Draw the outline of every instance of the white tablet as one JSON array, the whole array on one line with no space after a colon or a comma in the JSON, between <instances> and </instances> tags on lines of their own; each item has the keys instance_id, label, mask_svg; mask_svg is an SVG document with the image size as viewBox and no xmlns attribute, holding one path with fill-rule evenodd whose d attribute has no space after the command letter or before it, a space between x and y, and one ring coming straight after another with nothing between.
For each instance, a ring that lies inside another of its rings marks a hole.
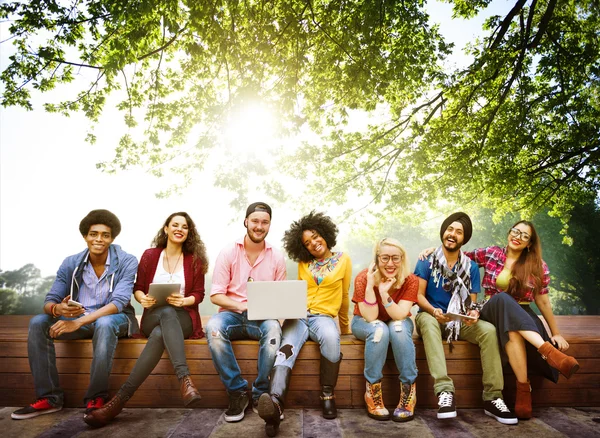
<instances>
[{"instance_id":1,"label":"white tablet","mask_svg":"<svg viewBox=\"0 0 600 438\"><path fill-rule=\"evenodd\" d=\"M447 318L453 320L458 321L475 320L478 318L470 316L449 312L443 315L447 317Z\"/></svg>"},{"instance_id":2,"label":"white tablet","mask_svg":"<svg viewBox=\"0 0 600 438\"><path fill-rule=\"evenodd\" d=\"M181 283L150 283L148 295L152 297L156 300L156 304L151 308L167 305L167 297L174 293L179 293L181 288Z\"/></svg>"}]
</instances>

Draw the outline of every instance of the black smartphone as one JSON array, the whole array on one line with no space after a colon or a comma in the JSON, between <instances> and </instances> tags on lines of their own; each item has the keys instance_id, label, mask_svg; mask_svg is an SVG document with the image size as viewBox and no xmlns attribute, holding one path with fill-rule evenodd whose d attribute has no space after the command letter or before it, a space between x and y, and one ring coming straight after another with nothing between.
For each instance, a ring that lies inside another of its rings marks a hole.
<instances>
[{"instance_id":1,"label":"black smartphone","mask_svg":"<svg viewBox=\"0 0 600 438\"><path fill-rule=\"evenodd\" d=\"M378 256L379 255L375 254L374 259L374 266L372 271L375 272L378 268Z\"/></svg>"}]
</instances>

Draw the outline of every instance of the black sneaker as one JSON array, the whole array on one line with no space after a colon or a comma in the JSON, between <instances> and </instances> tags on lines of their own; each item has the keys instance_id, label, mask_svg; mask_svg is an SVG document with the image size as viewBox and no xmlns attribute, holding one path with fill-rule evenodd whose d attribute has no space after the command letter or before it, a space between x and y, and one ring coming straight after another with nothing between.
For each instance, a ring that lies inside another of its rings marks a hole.
<instances>
[{"instance_id":1,"label":"black sneaker","mask_svg":"<svg viewBox=\"0 0 600 438\"><path fill-rule=\"evenodd\" d=\"M499 422L503 424L518 424L518 420L516 416L509 410L502 398L498 398L493 400L484 401L484 411L486 415L493 417Z\"/></svg>"},{"instance_id":2,"label":"black sneaker","mask_svg":"<svg viewBox=\"0 0 600 438\"><path fill-rule=\"evenodd\" d=\"M242 420L244 417L244 412L249 403L247 392L244 390L238 391L228 394L229 398L229 406L225 414L224 418L226 422L236 422Z\"/></svg>"},{"instance_id":3,"label":"black sneaker","mask_svg":"<svg viewBox=\"0 0 600 438\"><path fill-rule=\"evenodd\" d=\"M39 416L40 415L47 414L59 411L63 408L61 407L63 406L55 407L50 404L46 398L42 398L35 401L35 402L28 406L15 411L11 414L11 418L17 420L27 419Z\"/></svg>"},{"instance_id":4,"label":"black sneaker","mask_svg":"<svg viewBox=\"0 0 600 438\"><path fill-rule=\"evenodd\" d=\"M454 398L454 394L446 391L442 391L438 396L438 402L439 410L438 408L437 418L440 419L454 418L457 416Z\"/></svg>"}]
</instances>

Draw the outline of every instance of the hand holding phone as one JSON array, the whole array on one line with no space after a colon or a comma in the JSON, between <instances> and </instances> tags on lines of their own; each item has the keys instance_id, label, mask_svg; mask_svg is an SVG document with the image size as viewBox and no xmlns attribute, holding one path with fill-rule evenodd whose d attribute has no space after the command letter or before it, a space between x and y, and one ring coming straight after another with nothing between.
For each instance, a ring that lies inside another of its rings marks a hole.
<instances>
[{"instance_id":1,"label":"hand holding phone","mask_svg":"<svg viewBox=\"0 0 600 438\"><path fill-rule=\"evenodd\" d=\"M69 299L68 301L68 305L71 306L80 307L78 308L83 308L83 305L75 300Z\"/></svg>"}]
</instances>

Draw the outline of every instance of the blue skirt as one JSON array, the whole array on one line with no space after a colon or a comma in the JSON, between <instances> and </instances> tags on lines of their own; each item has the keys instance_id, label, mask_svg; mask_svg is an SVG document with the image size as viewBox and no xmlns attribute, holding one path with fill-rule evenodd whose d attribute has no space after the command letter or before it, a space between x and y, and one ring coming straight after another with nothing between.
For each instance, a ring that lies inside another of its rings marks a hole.
<instances>
[{"instance_id":1,"label":"blue skirt","mask_svg":"<svg viewBox=\"0 0 600 438\"><path fill-rule=\"evenodd\" d=\"M510 295L506 293L498 293L490 298L483 308L481 312L480 318L491 323L496 327L497 331L503 365L508 365L508 358L505 351L505 346L509 339L508 331L534 331L540 334L545 341L551 342L550 338L541 319L531 309L529 305L521 305ZM553 368L545 361L537 350L529 342L525 341L526 346L528 374L533 375L540 375L556 383L558 379L559 372Z\"/></svg>"}]
</instances>

